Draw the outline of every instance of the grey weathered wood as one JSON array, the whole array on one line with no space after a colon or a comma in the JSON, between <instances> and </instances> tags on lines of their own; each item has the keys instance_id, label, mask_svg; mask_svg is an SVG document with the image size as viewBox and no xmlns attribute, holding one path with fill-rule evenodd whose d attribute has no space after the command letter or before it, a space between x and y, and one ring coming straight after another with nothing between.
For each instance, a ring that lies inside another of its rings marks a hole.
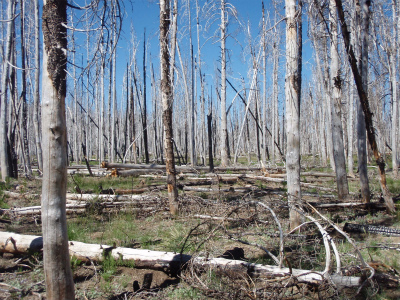
<instances>
[{"instance_id":1,"label":"grey weathered wood","mask_svg":"<svg viewBox=\"0 0 400 300\"><path fill-rule=\"evenodd\" d=\"M300 76L298 72L298 48L297 39L296 0L285 0L286 18L286 68L285 87L286 109L286 126L287 140L286 163L287 180L290 221L290 228L294 228L298 226L302 223L301 216L297 211L292 208L301 199L300 176L300 102L300 98L298 84L298 76Z\"/></svg>"},{"instance_id":2,"label":"grey weathered wood","mask_svg":"<svg viewBox=\"0 0 400 300\"><path fill-rule=\"evenodd\" d=\"M220 141L221 161L221 166L225 168L228 164L227 137L228 134L227 129L227 124L226 101L226 37L227 26L226 13L226 0L220 0L220 16L221 20L220 27L220 32L221 54L221 89L220 93L221 101L220 105L221 115Z\"/></svg>"},{"instance_id":3,"label":"grey weathered wood","mask_svg":"<svg viewBox=\"0 0 400 300\"><path fill-rule=\"evenodd\" d=\"M41 134L39 120L40 98L39 94L40 90L39 85L40 87L40 27L39 4L39 0L34 0L35 12L35 73L34 96L33 119L33 121L35 132L35 140L38 169L41 171L43 167L42 164L42 155L41 138Z\"/></svg>"},{"instance_id":4,"label":"grey weathered wood","mask_svg":"<svg viewBox=\"0 0 400 300\"><path fill-rule=\"evenodd\" d=\"M344 82L341 77L341 73L339 65L338 38L338 30L337 13L335 0L330 0L329 5L330 36L331 38L331 58L330 75L332 99L333 104L331 114L332 139L333 149L333 155L335 166L336 180L339 200L345 199L349 194L349 190L347 178L345 154L344 151L343 136L341 104L342 100L342 86Z\"/></svg>"},{"instance_id":5,"label":"grey weathered wood","mask_svg":"<svg viewBox=\"0 0 400 300\"><path fill-rule=\"evenodd\" d=\"M323 274L317 271L296 269L292 268L280 268L277 266L256 264L238 260L233 260L222 258L193 257L189 255L170 252L158 251L107 246L107 245L90 244L73 241L69 241L69 254L83 261L102 261L105 256L110 256L116 259L120 259L124 261L134 261L136 267L153 269L176 274L180 270L182 266L190 261L194 266L215 268L227 271L236 271L243 275L247 274L253 277L284 277L290 275L295 276L302 281L318 283L326 279L330 280L339 287L350 286L360 286L363 280L359 277L342 276L335 274ZM40 251L42 239L38 236L19 235L14 233L6 232L0 232L0 252L25 253L29 250Z\"/></svg>"},{"instance_id":6,"label":"grey weathered wood","mask_svg":"<svg viewBox=\"0 0 400 300\"><path fill-rule=\"evenodd\" d=\"M44 267L47 300L74 299L74 284L70 264L70 258L68 250L68 239L66 217L67 158L66 152L67 146L66 118L65 113L67 49L67 30L61 23L67 23L67 0L44 0L42 20L43 39L44 39L42 78L42 92L43 96L42 103L43 165L42 198L42 220Z\"/></svg>"},{"instance_id":7,"label":"grey weathered wood","mask_svg":"<svg viewBox=\"0 0 400 300\"><path fill-rule=\"evenodd\" d=\"M173 149L172 109L172 85L170 81L170 59L168 51L168 37L170 12L169 1L164 0L160 0L159 7L160 5L160 59L161 81L161 93L163 112L164 138L164 143L166 158L166 164L167 182L170 211L172 215L177 215L179 211L178 192L176 184L176 178L175 161Z\"/></svg>"},{"instance_id":8,"label":"grey weathered wood","mask_svg":"<svg viewBox=\"0 0 400 300\"><path fill-rule=\"evenodd\" d=\"M7 19L10 20L7 25L6 41L5 46L2 62L1 92L0 99L0 161L2 181L6 182L6 179L9 175L9 163L7 155L7 100L7 96L9 71L10 67L8 63L11 61L12 44L13 38L12 30L14 21L15 7L16 3L15 0L9 0L7 8Z\"/></svg>"}]
</instances>

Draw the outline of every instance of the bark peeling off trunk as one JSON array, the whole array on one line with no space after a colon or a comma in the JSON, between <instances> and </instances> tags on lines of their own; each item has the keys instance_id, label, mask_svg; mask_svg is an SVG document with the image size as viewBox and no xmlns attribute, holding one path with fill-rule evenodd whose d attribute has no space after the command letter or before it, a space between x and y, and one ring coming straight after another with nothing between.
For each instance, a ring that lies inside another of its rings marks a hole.
<instances>
[{"instance_id":1,"label":"bark peeling off trunk","mask_svg":"<svg viewBox=\"0 0 400 300\"><path fill-rule=\"evenodd\" d=\"M42 92L43 96L42 111L43 158L42 203L42 222L43 240L44 268L46 283L46 295L48 300L65 299L75 299L74 286L70 264L66 218L67 157L66 153L67 145L66 118L65 113L66 79L66 56L67 42L66 28L61 24L66 24L66 10L67 0L44 1L42 24L44 40Z\"/></svg>"},{"instance_id":2,"label":"bark peeling off trunk","mask_svg":"<svg viewBox=\"0 0 400 300\"><path fill-rule=\"evenodd\" d=\"M67 47L67 33L66 28L61 24L66 22L67 15L66 14L66 1L58 1L58 5L54 1L49 1L43 6L42 27L45 50L48 56L47 67L48 72L54 87L57 91L59 96L66 96L66 71L67 55L66 51Z\"/></svg>"},{"instance_id":3,"label":"bark peeling off trunk","mask_svg":"<svg viewBox=\"0 0 400 300\"><path fill-rule=\"evenodd\" d=\"M164 144L166 156L166 167L168 191L168 195L170 207L170 211L172 215L177 215L179 211L178 192L176 184L176 177L175 162L173 150L172 110L172 105L173 101L172 92L172 85L170 81L170 65L168 49L168 34L170 22L169 19L170 14L169 1L164 0L160 0L159 7L160 5L160 58L161 80L161 92L163 111L164 139Z\"/></svg>"}]
</instances>

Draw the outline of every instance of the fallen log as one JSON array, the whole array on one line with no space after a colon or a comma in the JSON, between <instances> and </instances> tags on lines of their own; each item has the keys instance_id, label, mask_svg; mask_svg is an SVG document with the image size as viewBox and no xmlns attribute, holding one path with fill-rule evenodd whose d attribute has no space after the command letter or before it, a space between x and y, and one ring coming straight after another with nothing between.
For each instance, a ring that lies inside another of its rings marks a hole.
<instances>
[{"instance_id":1,"label":"fallen log","mask_svg":"<svg viewBox=\"0 0 400 300\"><path fill-rule=\"evenodd\" d=\"M90 244L74 241L69 241L69 254L82 261L101 261L108 257L124 261L133 261L136 268L145 268L163 271L172 274L177 274L189 261L193 266L204 268L204 267L217 268L223 271L233 271L240 275L249 275L253 277L274 277L295 276L301 281L317 283L327 279L331 280L337 287L352 286L359 286L363 283L360 277L343 276L335 274L328 275L317 271L286 268L280 268L276 266L256 264L238 260L233 260L222 258L216 258L194 257L190 255L170 252L126 248L95 244ZM5 253L23 254L42 251L43 242L42 237L38 236L21 235L9 232L0 232L0 252Z\"/></svg>"},{"instance_id":2,"label":"fallen log","mask_svg":"<svg viewBox=\"0 0 400 300\"><path fill-rule=\"evenodd\" d=\"M101 167L107 169L154 169L165 170L165 165L149 164L151 165L141 164L134 164L112 163L104 161L101 163ZM216 172L228 172L226 171L237 172L260 171L264 169L261 167L254 167L234 166L232 167L215 167L214 170ZM209 171L209 167L201 166L180 166L176 165L175 167L177 171L182 172L201 171L205 172ZM269 170L271 173L276 172L280 172L284 169L275 168Z\"/></svg>"},{"instance_id":3,"label":"fallen log","mask_svg":"<svg viewBox=\"0 0 400 300\"><path fill-rule=\"evenodd\" d=\"M248 188L237 188L230 186L232 187L223 188L203 187L184 186L183 189L185 191L207 192L232 192L245 193L250 192L254 189Z\"/></svg>"},{"instance_id":4,"label":"fallen log","mask_svg":"<svg viewBox=\"0 0 400 300\"><path fill-rule=\"evenodd\" d=\"M336 175L332 173L314 172L301 172L300 176L309 177L323 177L336 178ZM268 177L277 178L286 178L287 174L285 173L282 173L278 174L269 174L265 175ZM358 180L352 176L347 175L348 180L349 179L353 179Z\"/></svg>"},{"instance_id":5,"label":"fallen log","mask_svg":"<svg viewBox=\"0 0 400 300\"><path fill-rule=\"evenodd\" d=\"M93 194L75 194L67 193L66 198L68 200L89 201L98 200L111 201L109 202L118 201L131 201L136 200L141 201L158 200L159 198L158 196L154 195L151 196L147 195L115 195Z\"/></svg>"},{"instance_id":6,"label":"fallen log","mask_svg":"<svg viewBox=\"0 0 400 300\"><path fill-rule=\"evenodd\" d=\"M16 199L20 199L21 197L26 198L30 198L30 199L34 198L38 198L42 196L38 194L22 193L24 194L8 191L3 191L3 194L9 198Z\"/></svg>"},{"instance_id":7,"label":"fallen log","mask_svg":"<svg viewBox=\"0 0 400 300\"><path fill-rule=\"evenodd\" d=\"M198 177L187 177L184 183L183 184L187 186L198 185L209 185L222 183L225 184L234 184L238 182L238 177L234 178L228 177L219 176L215 176L213 177L200 178Z\"/></svg>"},{"instance_id":8,"label":"fallen log","mask_svg":"<svg viewBox=\"0 0 400 300\"><path fill-rule=\"evenodd\" d=\"M315 203L309 202L309 204L316 208L345 208L349 207L353 208L376 209L383 210L387 208L384 204L375 202L367 203Z\"/></svg>"},{"instance_id":9,"label":"fallen log","mask_svg":"<svg viewBox=\"0 0 400 300\"><path fill-rule=\"evenodd\" d=\"M367 233L395 236L400 236L400 229L387 227L385 226L381 226L367 225L361 224L345 223L343 230L346 232Z\"/></svg>"},{"instance_id":10,"label":"fallen log","mask_svg":"<svg viewBox=\"0 0 400 300\"><path fill-rule=\"evenodd\" d=\"M101 164L102 168L111 169L131 169L152 170L160 170L165 171L167 166L163 165L151 164L152 165L138 164L131 164L111 163L103 161ZM189 166L175 166L176 170L181 172L204 171L208 171L209 167L203 167L195 166L197 167Z\"/></svg>"},{"instance_id":11,"label":"fallen log","mask_svg":"<svg viewBox=\"0 0 400 300\"><path fill-rule=\"evenodd\" d=\"M72 203L66 204L66 214L80 214L85 213L92 208L101 211L108 211L117 209L120 211L124 210L120 208L126 208L131 207L126 211L151 211L156 208L147 205L156 205L160 203L140 202L136 201L134 202L106 202L93 204L89 203ZM41 215L41 206L30 206L32 207L27 207L7 209L0 209L0 215L21 216L26 216ZM146 207L142 206L146 203ZM136 208L135 206L141 206Z\"/></svg>"},{"instance_id":12,"label":"fallen log","mask_svg":"<svg viewBox=\"0 0 400 300\"><path fill-rule=\"evenodd\" d=\"M150 173L159 174L163 174L164 172L164 170L156 169L142 169L144 170L138 169L132 169L122 170L116 169L112 171L111 176L123 177L134 176L145 175Z\"/></svg>"},{"instance_id":13,"label":"fallen log","mask_svg":"<svg viewBox=\"0 0 400 300\"><path fill-rule=\"evenodd\" d=\"M73 175L77 174L86 175L90 175L89 171L86 169L70 169L72 170L67 170L68 175ZM92 175L95 177L103 177L111 174L110 173L110 172L105 170L103 171L96 171L92 170Z\"/></svg>"}]
</instances>

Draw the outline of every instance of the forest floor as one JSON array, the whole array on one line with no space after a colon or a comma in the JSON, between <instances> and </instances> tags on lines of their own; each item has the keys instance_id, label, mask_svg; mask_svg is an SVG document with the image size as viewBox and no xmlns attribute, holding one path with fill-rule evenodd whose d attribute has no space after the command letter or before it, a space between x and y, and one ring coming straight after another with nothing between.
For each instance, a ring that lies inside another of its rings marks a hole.
<instances>
[{"instance_id":1,"label":"forest floor","mask_svg":"<svg viewBox=\"0 0 400 300\"><path fill-rule=\"evenodd\" d=\"M97 244L133 248L174 252L206 257L220 257L243 260L264 265L276 265L272 256L279 257L279 229L273 215L263 206L268 206L276 215L281 224L284 235L284 265L292 268L322 272L326 264L326 252L322 235L317 226L311 223L302 227L300 231L288 235L288 208L286 194L286 181L274 182L262 179L265 173L255 170L237 172L228 170L205 186L193 184L195 176L200 181L207 181L211 175L203 172L179 175L181 214L173 218L169 213L164 179L157 175L133 177L90 177L77 172L69 174L68 193L93 194L85 209L68 213L68 240ZM197 270L189 266L176 275L160 271L136 268L134 263L106 258L100 262L93 261L85 263L73 257L71 261L77 299L368 299L400 299L399 277L400 265L400 235L388 235L363 232L349 233L363 257L375 270L375 278L364 282L362 288L338 288L328 280L315 284L302 282L293 276L264 278L223 273L216 270ZM0 299L45 299L43 263L41 252L17 256L4 252L0 260ZM41 235L40 215L21 215L10 213L11 209L40 205L41 178L13 180L2 186L0 201L0 231L32 235ZM322 215L342 229L346 223L381 226L400 229L400 214L389 215L382 209L376 168L371 167L369 171L374 207L343 207L317 208ZM332 173L326 169L308 168L300 179L311 186L302 188L303 201L314 204L339 204L335 191L336 183ZM308 215L314 217L330 235L339 253L341 264L341 275L359 276L366 280L370 273L361 264L352 245L327 222L310 208L305 210ZM106 207L101 204L106 200L98 196L104 193L113 194L119 191L130 190L147 197L141 205L131 206ZM360 203L358 179L349 179L351 196L345 202ZM393 180L389 171L388 185L396 201L400 201L400 180ZM280 178L283 168L276 167L268 170L270 178ZM148 276L153 276L150 287L140 288ZM332 272L336 271L336 259L332 258L330 262ZM258 201L263 205L253 205Z\"/></svg>"}]
</instances>

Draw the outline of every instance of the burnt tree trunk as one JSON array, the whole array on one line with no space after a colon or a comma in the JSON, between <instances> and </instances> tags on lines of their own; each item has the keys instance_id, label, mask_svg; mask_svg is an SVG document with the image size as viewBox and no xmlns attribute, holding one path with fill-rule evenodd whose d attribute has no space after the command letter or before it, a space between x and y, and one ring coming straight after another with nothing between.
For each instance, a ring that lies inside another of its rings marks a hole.
<instances>
[{"instance_id":1,"label":"burnt tree trunk","mask_svg":"<svg viewBox=\"0 0 400 300\"><path fill-rule=\"evenodd\" d=\"M67 24L67 0L44 0L42 26L44 43L43 60L43 74L42 85L43 101L42 105L43 115L42 129L43 139L43 159L42 210L42 219L44 266L46 285L46 295L48 300L65 299L74 299L74 284L70 264L70 258L68 248L68 241L66 217L67 158L67 139L65 110L67 50L67 31L63 24Z\"/></svg>"},{"instance_id":2,"label":"burnt tree trunk","mask_svg":"<svg viewBox=\"0 0 400 300\"><path fill-rule=\"evenodd\" d=\"M176 184L176 174L174 157L173 146L172 114L172 91L170 79L170 65L168 49L168 33L170 25L170 16L169 1L165 0L160 0L160 53L161 87L161 92L163 111L164 139L164 144L166 156L166 163L167 183L170 211L172 215L176 215L179 213L178 192Z\"/></svg>"},{"instance_id":3,"label":"burnt tree trunk","mask_svg":"<svg viewBox=\"0 0 400 300\"><path fill-rule=\"evenodd\" d=\"M363 86L363 80L357 65L357 61L351 44L350 43L350 36L345 19L345 13L344 15L342 0L335 0L337 7L343 35L346 51L348 55L348 59L350 64L355 81L360 100L364 114L367 132L368 140L374 155L380 174L380 183L386 207L388 212L393 213L396 211L393 200L386 184L385 161L378 149L376 138L375 130L373 126L371 109L370 109L367 95Z\"/></svg>"}]
</instances>

